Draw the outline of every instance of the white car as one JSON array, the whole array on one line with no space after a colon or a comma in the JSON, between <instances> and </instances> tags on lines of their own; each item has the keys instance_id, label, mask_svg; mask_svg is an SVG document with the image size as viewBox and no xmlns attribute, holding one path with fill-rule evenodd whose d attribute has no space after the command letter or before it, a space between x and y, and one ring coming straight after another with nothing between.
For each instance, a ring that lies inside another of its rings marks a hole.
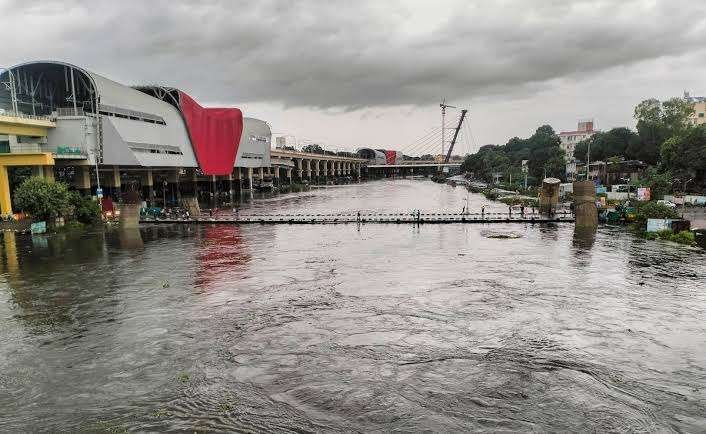
<instances>
[{"instance_id":1,"label":"white car","mask_svg":"<svg viewBox=\"0 0 706 434\"><path fill-rule=\"evenodd\" d=\"M677 208L677 206L675 203L665 200L658 200L657 203L665 205L671 208Z\"/></svg>"}]
</instances>

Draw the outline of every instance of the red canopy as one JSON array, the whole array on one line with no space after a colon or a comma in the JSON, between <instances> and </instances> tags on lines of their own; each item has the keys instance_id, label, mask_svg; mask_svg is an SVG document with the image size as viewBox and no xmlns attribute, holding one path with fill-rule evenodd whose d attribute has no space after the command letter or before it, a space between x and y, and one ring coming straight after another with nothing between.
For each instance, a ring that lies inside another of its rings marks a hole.
<instances>
[{"instance_id":1,"label":"red canopy","mask_svg":"<svg viewBox=\"0 0 706 434\"><path fill-rule=\"evenodd\" d=\"M243 121L242 112L236 108L204 108L184 92L179 91L179 100L180 108L186 124L199 167L205 175L228 175L232 173L243 128Z\"/></svg>"}]
</instances>

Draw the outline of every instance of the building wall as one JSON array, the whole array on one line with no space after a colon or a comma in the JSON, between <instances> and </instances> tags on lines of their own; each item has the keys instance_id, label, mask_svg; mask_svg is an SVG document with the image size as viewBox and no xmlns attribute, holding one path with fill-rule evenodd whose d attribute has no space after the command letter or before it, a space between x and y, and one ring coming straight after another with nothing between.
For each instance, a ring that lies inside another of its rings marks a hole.
<instances>
[{"instance_id":1,"label":"building wall","mask_svg":"<svg viewBox=\"0 0 706 434\"><path fill-rule=\"evenodd\" d=\"M271 136L272 136L270 127L267 122L257 119L247 117L243 119L243 129L237 154L236 153L235 167L251 167L255 168L262 167L270 167Z\"/></svg>"},{"instance_id":2,"label":"building wall","mask_svg":"<svg viewBox=\"0 0 706 434\"><path fill-rule=\"evenodd\" d=\"M101 114L103 125L103 164L116 165L135 165L178 167L197 167L197 163L183 118L175 107L166 102L129 87L120 84L101 76L91 73L93 79L100 95L100 111L107 114ZM125 111L133 111L139 119L132 119L124 116ZM164 120L164 124L148 122L141 118Z\"/></svg>"},{"instance_id":3,"label":"building wall","mask_svg":"<svg viewBox=\"0 0 706 434\"><path fill-rule=\"evenodd\" d=\"M693 104L694 112L691 118L693 123L696 125L700 125L706 123L706 100L701 102L697 102Z\"/></svg>"},{"instance_id":4,"label":"building wall","mask_svg":"<svg viewBox=\"0 0 706 434\"><path fill-rule=\"evenodd\" d=\"M83 151L83 155L88 156L92 165L94 163L93 156L87 151L96 149L96 140L97 138L94 118L86 116L81 116L77 117L61 117L56 120L56 127L48 130L47 139L46 151L51 153L60 154L63 148L64 151L79 148Z\"/></svg>"}]
</instances>

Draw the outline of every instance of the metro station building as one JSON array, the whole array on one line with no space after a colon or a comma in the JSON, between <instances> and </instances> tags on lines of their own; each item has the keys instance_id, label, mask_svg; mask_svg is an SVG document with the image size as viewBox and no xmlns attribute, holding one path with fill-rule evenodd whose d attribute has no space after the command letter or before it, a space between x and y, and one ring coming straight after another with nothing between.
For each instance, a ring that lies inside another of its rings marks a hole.
<instances>
[{"instance_id":1,"label":"metro station building","mask_svg":"<svg viewBox=\"0 0 706 434\"><path fill-rule=\"evenodd\" d=\"M284 164L280 167L270 159L271 131L267 121L244 117L240 109L204 107L183 91L175 88L158 86L129 87L74 65L53 61L39 61L20 64L0 71L0 207L3 214L12 213L10 193L13 169L29 167L35 175L61 179L87 194L95 194L99 183L104 195L116 198L127 189L138 189L144 199L151 203L169 202L176 203L182 194L200 197L221 194L232 195L236 188L252 188L253 179L272 171L285 170L288 177L292 171Z\"/></svg>"}]
</instances>

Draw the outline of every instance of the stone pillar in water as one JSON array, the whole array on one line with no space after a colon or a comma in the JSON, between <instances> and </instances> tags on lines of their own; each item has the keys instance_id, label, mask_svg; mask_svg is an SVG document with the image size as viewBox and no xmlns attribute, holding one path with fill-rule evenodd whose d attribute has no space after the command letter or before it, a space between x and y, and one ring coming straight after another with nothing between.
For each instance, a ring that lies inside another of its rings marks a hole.
<instances>
[{"instance_id":1,"label":"stone pillar in water","mask_svg":"<svg viewBox=\"0 0 706 434\"><path fill-rule=\"evenodd\" d=\"M597 228L598 220L596 203L595 184L590 180L573 182L574 205L576 220L575 224L577 228Z\"/></svg>"},{"instance_id":2,"label":"stone pillar in water","mask_svg":"<svg viewBox=\"0 0 706 434\"><path fill-rule=\"evenodd\" d=\"M540 213L546 215L551 215L556 212L559 199L559 194L560 180L555 178L545 178L542 183L542 187L540 193L539 203Z\"/></svg>"},{"instance_id":3,"label":"stone pillar in water","mask_svg":"<svg viewBox=\"0 0 706 434\"><path fill-rule=\"evenodd\" d=\"M123 197L123 203L120 207L120 213L119 220L121 228L137 228L139 224L141 203L140 196L136 191L130 189Z\"/></svg>"},{"instance_id":4,"label":"stone pillar in water","mask_svg":"<svg viewBox=\"0 0 706 434\"><path fill-rule=\"evenodd\" d=\"M182 205L189 213L193 217L199 216L200 212L200 207L198 201L196 197L182 197Z\"/></svg>"}]
</instances>

